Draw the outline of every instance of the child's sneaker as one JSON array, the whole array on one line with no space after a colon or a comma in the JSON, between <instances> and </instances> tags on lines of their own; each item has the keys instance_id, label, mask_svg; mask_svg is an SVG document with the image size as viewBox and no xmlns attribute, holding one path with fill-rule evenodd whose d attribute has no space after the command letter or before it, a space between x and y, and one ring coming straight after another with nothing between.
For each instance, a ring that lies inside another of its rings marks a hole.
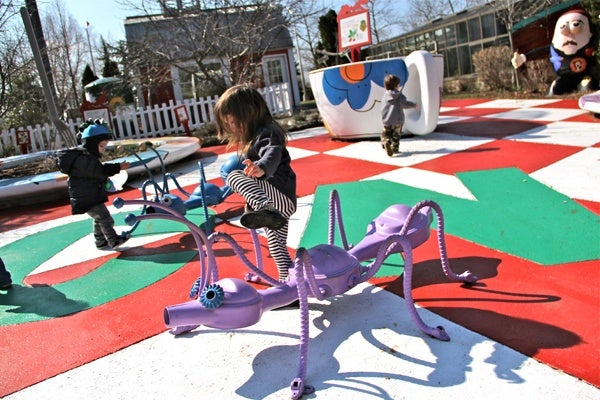
<instances>
[{"instance_id":1,"label":"child's sneaker","mask_svg":"<svg viewBox=\"0 0 600 400\"><path fill-rule=\"evenodd\" d=\"M97 249L102 250L108 249L109 247L109 245L107 241L105 240L101 242L96 242L96 245Z\"/></svg>"},{"instance_id":2,"label":"child's sneaker","mask_svg":"<svg viewBox=\"0 0 600 400\"><path fill-rule=\"evenodd\" d=\"M125 235L121 234L120 236L119 234L117 241L111 246L113 250L118 250L117 248L125 243L129 239L129 235Z\"/></svg>"},{"instance_id":3,"label":"child's sneaker","mask_svg":"<svg viewBox=\"0 0 600 400\"><path fill-rule=\"evenodd\" d=\"M251 229L268 228L274 230L280 229L287 223L287 219L277 210L271 206L265 206L264 208L254 211L247 211L241 216L240 223L245 227Z\"/></svg>"},{"instance_id":4,"label":"child's sneaker","mask_svg":"<svg viewBox=\"0 0 600 400\"><path fill-rule=\"evenodd\" d=\"M390 157L392 157L394 153L393 144L392 145L391 141L386 141L384 145L385 146L386 154Z\"/></svg>"}]
</instances>

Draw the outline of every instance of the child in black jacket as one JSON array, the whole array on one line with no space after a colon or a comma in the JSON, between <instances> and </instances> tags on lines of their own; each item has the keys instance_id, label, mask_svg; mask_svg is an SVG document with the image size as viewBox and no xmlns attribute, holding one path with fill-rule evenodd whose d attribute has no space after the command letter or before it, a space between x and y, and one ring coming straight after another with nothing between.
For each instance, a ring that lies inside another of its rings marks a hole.
<instances>
[{"instance_id":1,"label":"child in black jacket","mask_svg":"<svg viewBox=\"0 0 600 400\"><path fill-rule=\"evenodd\" d=\"M111 132L104 124L97 120L86 127L82 133L83 148L70 149L59 154L57 162L60 170L68 175L68 188L71 206L73 214L79 214L86 213L93 218L93 231L96 247L101 250L107 247L115 249L127 241L128 235L118 235L114 229L114 221L105 204L108 199L107 185L108 178L130 167L129 162L113 163L102 163L100 159L101 155L105 150L111 136Z\"/></svg>"}]
</instances>

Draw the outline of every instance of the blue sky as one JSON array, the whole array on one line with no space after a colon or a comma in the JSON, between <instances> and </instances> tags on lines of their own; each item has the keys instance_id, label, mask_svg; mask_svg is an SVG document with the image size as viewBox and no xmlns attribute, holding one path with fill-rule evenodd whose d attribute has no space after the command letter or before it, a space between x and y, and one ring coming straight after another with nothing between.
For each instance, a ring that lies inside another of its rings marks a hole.
<instances>
[{"instance_id":1,"label":"blue sky","mask_svg":"<svg viewBox=\"0 0 600 400\"><path fill-rule=\"evenodd\" d=\"M80 25L84 30L86 27L86 22L89 22L89 29L90 35L102 35L108 42L112 42L125 39L124 26L124 21L127 16L141 15L141 12L131 7L123 7L124 0L63 0L66 9L76 20L80 21ZM43 8L48 7L51 2L38 0L38 7L43 16Z\"/></svg>"},{"instance_id":2,"label":"blue sky","mask_svg":"<svg viewBox=\"0 0 600 400\"><path fill-rule=\"evenodd\" d=\"M66 9L76 20L80 21L80 25L84 30L86 27L86 22L89 22L89 31L90 35L101 35L109 42L113 42L125 39L124 26L125 17L145 14L141 10L131 7L124 6L125 2L141 4L141 0L137 1L133 0L62 0ZM344 4L354 4L356 0L331 0L323 2L328 6L337 10ZM44 15L44 9L54 3L54 0L38 0L38 7L42 15Z\"/></svg>"}]
</instances>

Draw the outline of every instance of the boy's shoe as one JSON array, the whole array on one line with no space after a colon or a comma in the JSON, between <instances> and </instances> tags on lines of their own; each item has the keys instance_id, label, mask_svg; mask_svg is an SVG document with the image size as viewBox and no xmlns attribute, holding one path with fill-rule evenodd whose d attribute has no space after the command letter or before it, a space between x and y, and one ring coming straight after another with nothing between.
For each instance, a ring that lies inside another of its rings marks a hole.
<instances>
[{"instance_id":1,"label":"boy's shoe","mask_svg":"<svg viewBox=\"0 0 600 400\"><path fill-rule=\"evenodd\" d=\"M386 154L390 157L392 157L394 153L393 146L391 142L390 141L386 141L384 145L385 146Z\"/></svg>"},{"instance_id":2,"label":"boy's shoe","mask_svg":"<svg viewBox=\"0 0 600 400\"><path fill-rule=\"evenodd\" d=\"M268 228L274 230L280 229L287 223L287 219L277 210L271 206L265 206L264 208L254 211L247 211L241 216L240 223L245 227L251 229Z\"/></svg>"},{"instance_id":3,"label":"boy's shoe","mask_svg":"<svg viewBox=\"0 0 600 400\"><path fill-rule=\"evenodd\" d=\"M107 249L109 246L108 242L105 239L103 242L97 243L96 244L97 249L102 250Z\"/></svg>"},{"instance_id":4,"label":"boy's shoe","mask_svg":"<svg viewBox=\"0 0 600 400\"><path fill-rule=\"evenodd\" d=\"M111 246L113 250L115 250L120 246L124 244L129 239L129 235L125 235L121 234L120 236L119 234L117 241Z\"/></svg>"},{"instance_id":5,"label":"boy's shoe","mask_svg":"<svg viewBox=\"0 0 600 400\"><path fill-rule=\"evenodd\" d=\"M12 288L12 282L9 281L9 282L0 283L0 290L6 290Z\"/></svg>"}]
</instances>

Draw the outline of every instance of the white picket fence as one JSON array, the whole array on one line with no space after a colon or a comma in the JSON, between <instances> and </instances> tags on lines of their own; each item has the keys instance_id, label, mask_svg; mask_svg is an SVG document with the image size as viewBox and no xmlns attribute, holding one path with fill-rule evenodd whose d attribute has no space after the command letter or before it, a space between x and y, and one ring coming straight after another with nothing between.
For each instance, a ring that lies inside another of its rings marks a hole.
<instances>
[{"instance_id":1,"label":"white picket fence","mask_svg":"<svg viewBox=\"0 0 600 400\"><path fill-rule=\"evenodd\" d=\"M201 128L203 125L214 121L213 107L218 100L218 96L196 100L191 98L182 102L175 102L171 101L167 104L136 108L129 106L120 107L115 113L111 115L114 139L137 139L166 136L185 135L185 127L179 123L176 114L176 109L182 105L186 108L189 119L188 126L191 131ZM28 153L64 148L62 142L54 125L50 123L43 123L32 126L22 127L0 131L0 152L14 147L18 153L20 149L17 139L18 132L29 131L29 138ZM278 117L291 116L293 111L289 85L285 83L259 89L265 99L273 116ZM75 120L69 120L65 123L74 136L83 121L82 117Z\"/></svg>"}]
</instances>

